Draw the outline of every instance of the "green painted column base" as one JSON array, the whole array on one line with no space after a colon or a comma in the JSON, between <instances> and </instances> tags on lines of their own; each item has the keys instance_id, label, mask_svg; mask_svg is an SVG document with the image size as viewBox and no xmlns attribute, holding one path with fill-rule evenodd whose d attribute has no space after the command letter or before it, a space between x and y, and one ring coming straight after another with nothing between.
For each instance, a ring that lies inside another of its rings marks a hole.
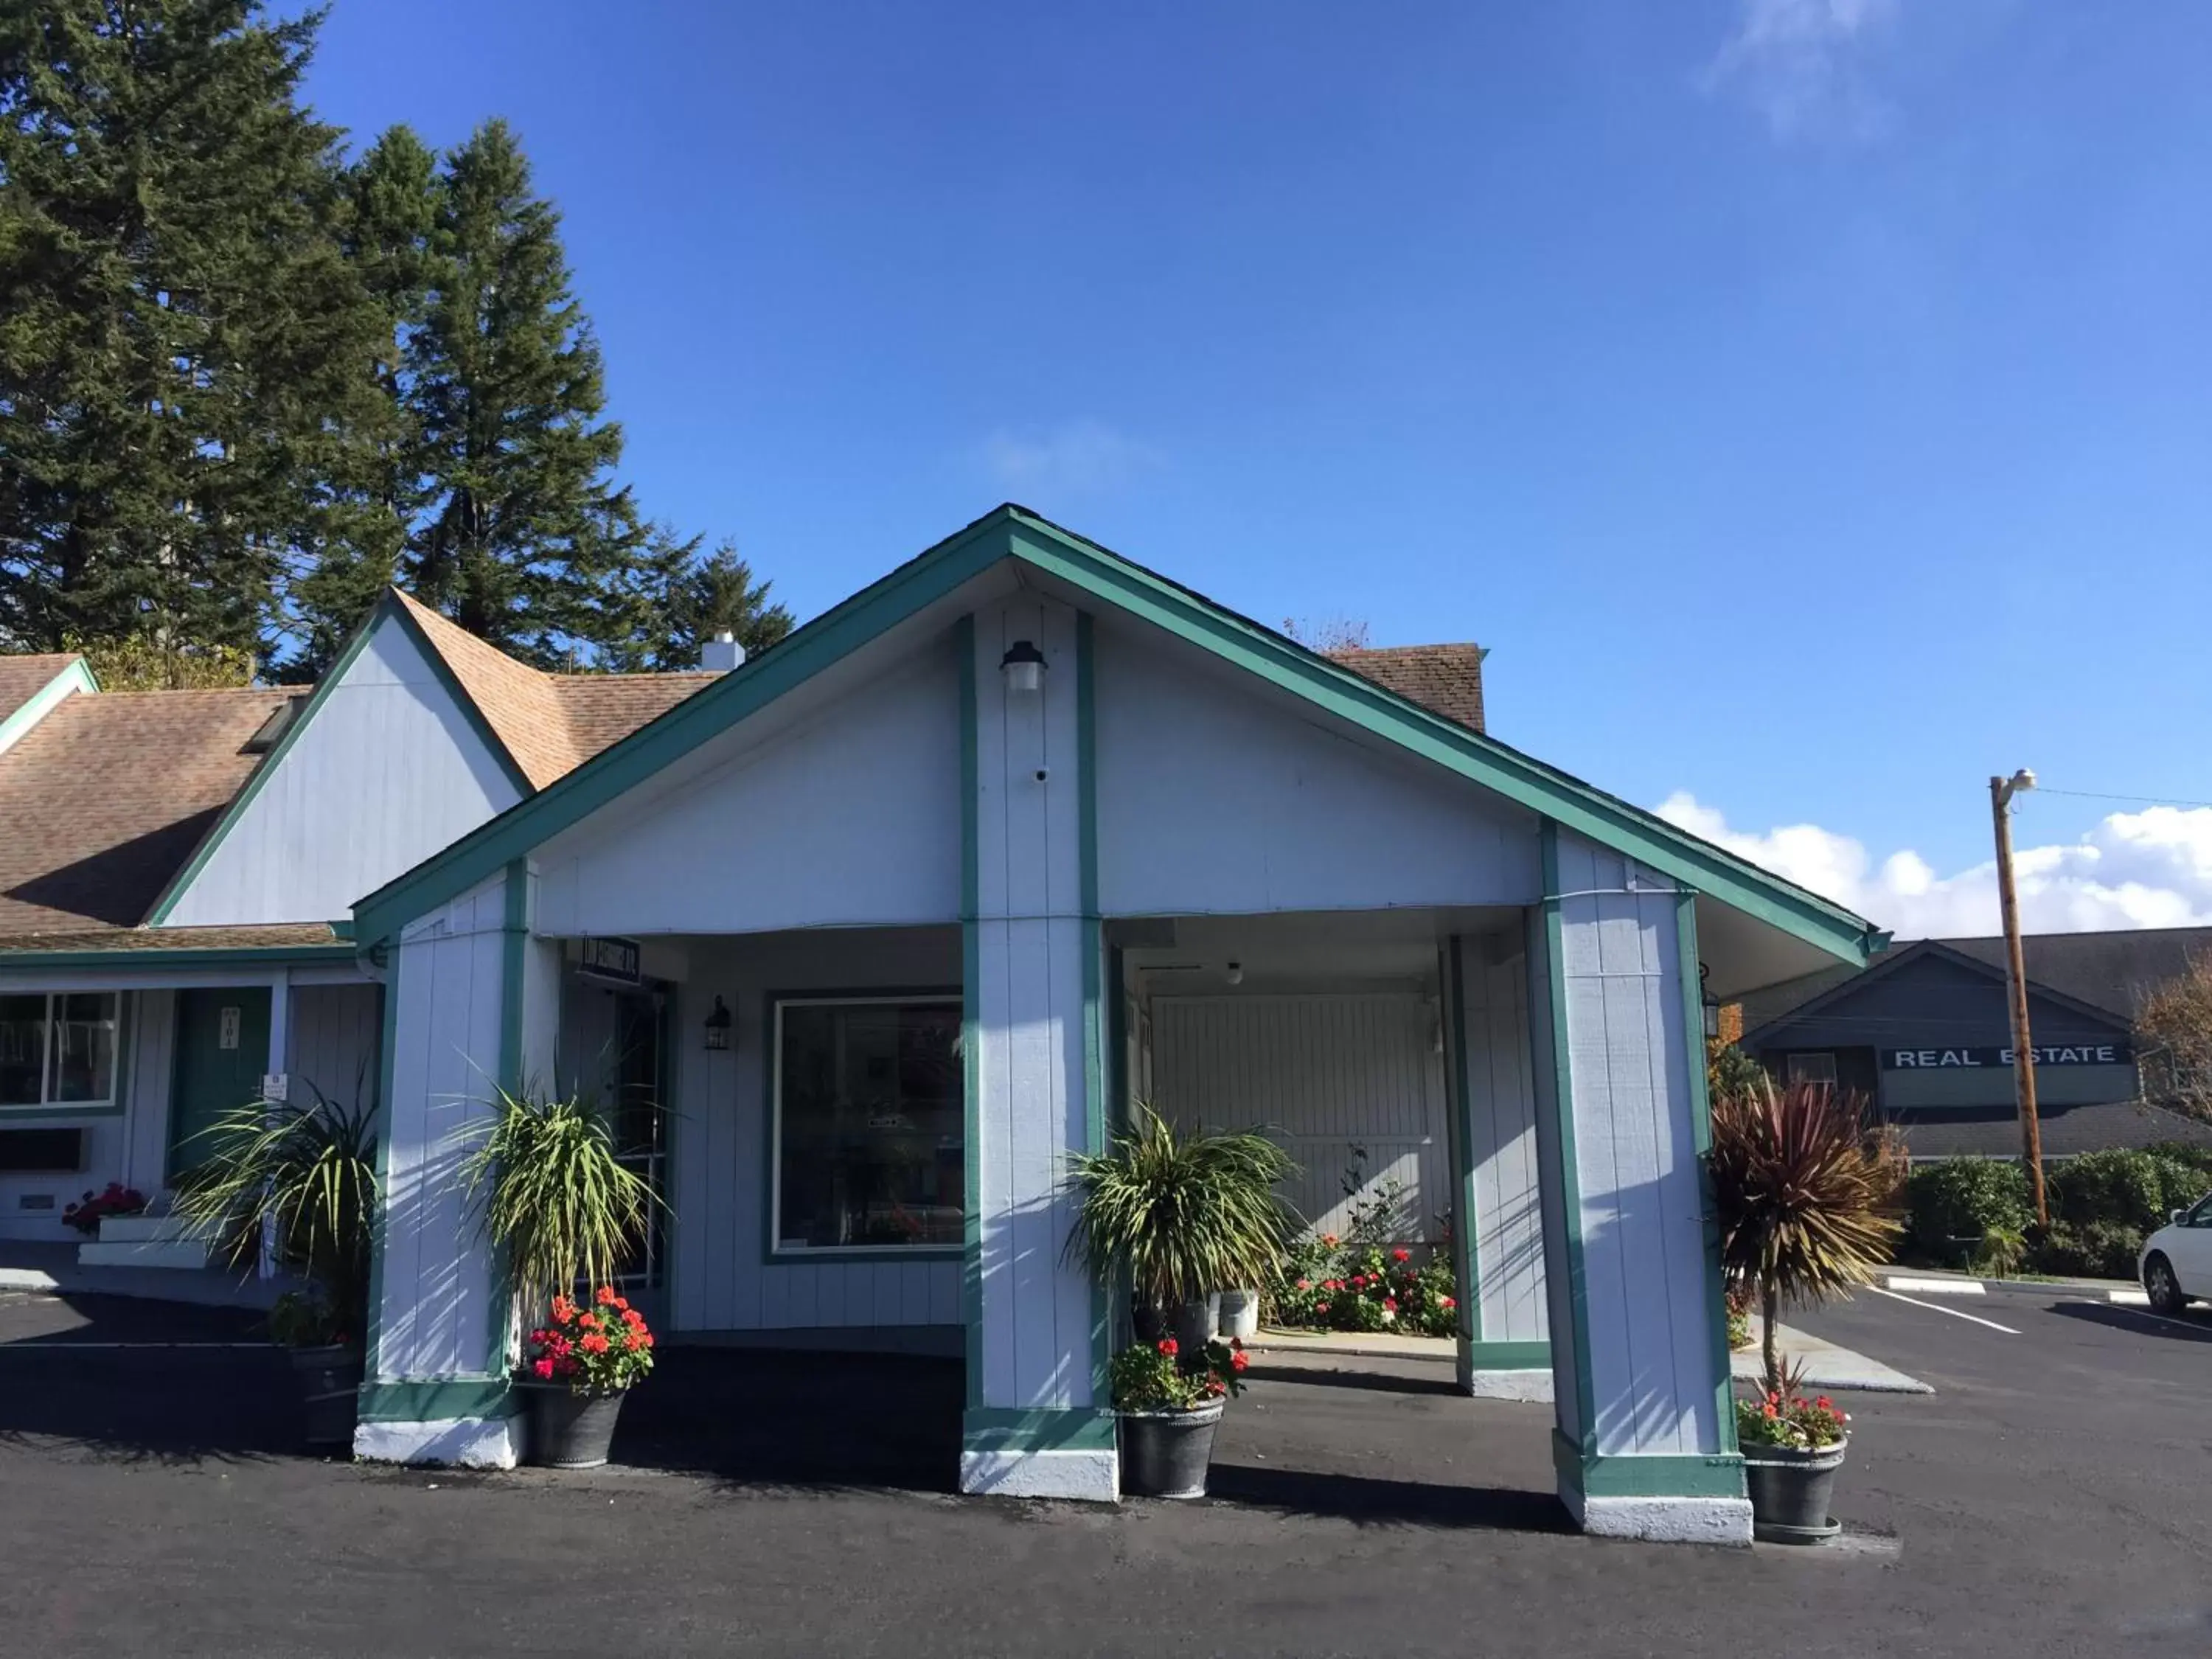
<instances>
[{"instance_id":1,"label":"green painted column base","mask_svg":"<svg viewBox=\"0 0 2212 1659\"><path fill-rule=\"evenodd\" d=\"M1459 1346L1462 1356L1474 1369L1500 1370L1550 1370L1552 1362L1550 1344L1547 1340L1520 1341L1486 1340L1463 1340Z\"/></svg>"},{"instance_id":2,"label":"green painted column base","mask_svg":"<svg viewBox=\"0 0 2212 1659\"><path fill-rule=\"evenodd\" d=\"M371 1380L360 1387L354 1443L355 1455L364 1460L422 1465L508 1468L520 1461L526 1443L526 1399L504 1376L469 1376L422 1380Z\"/></svg>"},{"instance_id":3,"label":"green painted column base","mask_svg":"<svg viewBox=\"0 0 2212 1659\"><path fill-rule=\"evenodd\" d=\"M1606 1455L1586 1451L1555 1427L1552 1443L1559 1495L1579 1526L1592 1534L1653 1540L1748 1546L1751 1541L1751 1509L1746 1492L1742 1458L1739 1453Z\"/></svg>"},{"instance_id":4,"label":"green painted column base","mask_svg":"<svg viewBox=\"0 0 2212 1659\"><path fill-rule=\"evenodd\" d=\"M1118 1421L1113 1412L1087 1407L1060 1410L969 1407L963 1414L960 1489L967 1493L1113 1502L1119 1498Z\"/></svg>"}]
</instances>

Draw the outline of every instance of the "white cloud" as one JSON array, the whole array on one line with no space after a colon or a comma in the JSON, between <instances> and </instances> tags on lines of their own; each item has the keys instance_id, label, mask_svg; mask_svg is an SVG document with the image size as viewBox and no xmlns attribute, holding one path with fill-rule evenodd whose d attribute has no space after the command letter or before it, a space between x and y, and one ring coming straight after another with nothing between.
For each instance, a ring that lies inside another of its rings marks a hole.
<instances>
[{"instance_id":1,"label":"white cloud","mask_svg":"<svg viewBox=\"0 0 2212 1659\"><path fill-rule=\"evenodd\" d=\"M1869 85L1863 64L1871 46L1885 34L1899 12L1898 0L1739 0L1736 25L1700 78L1705 91L1734 90L1762 114L1778 139L1819 137L1861 141L1887 132L1893 119L1892 109Z\"/></svg>"},{"instance_id":2,"label":"white cloud","mask_svg":"<svg viewBox=\"0 0 2212 1659\"><path fill-rule=\"evenodd\" d=\"M1041 433L999 432L983 444L982 459L1000 484L1011 492L1049 495L1086 494L1113 489L1160 465L1163 458L1157 449L1101 422L1080 420Z\"/></svg>"},{"instance_id":3,"label":"white cloud","mask_svg":"<svg viewBox=\"0 0 2212 1659\"><path fill-rule=\"evenodd\" d=\"M2015 847L2014 872L2025 930L2047 932L2212 925L2212 808L2154 807L2107 816L2075 842ZM1917 853L1901 849L1876 862L1859 841L1809 824L1784 826L1760 835L1730 830L1722 812L1679 791L1656 808L1661 817L1861 914L1902 939L1995 934L2001 928L1993 860L1941 876Z\"/></svg>"}]
</instances>

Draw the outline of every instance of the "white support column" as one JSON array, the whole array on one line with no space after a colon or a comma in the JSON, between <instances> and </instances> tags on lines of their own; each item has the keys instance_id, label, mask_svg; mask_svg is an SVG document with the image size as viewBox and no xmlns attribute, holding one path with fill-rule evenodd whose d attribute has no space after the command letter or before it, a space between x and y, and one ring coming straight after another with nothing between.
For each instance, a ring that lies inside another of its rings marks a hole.
<instances>
[{"instance_id":1,"label":"white support column","mask_svg":"<svg viewBox=\"0 0 2212 1659\"><path fill-rule=\"evenodd\" d=\"M289 1099L289 1063L291 981L289 969L279 969L271 979L267 1055L260 1089L264 1100L280 1102ZM258 1278L266 1281L277 1273L278 1239L274 1215L263 1218L258 1261Z\"/></svg>"},{"instance_id":2,"label":"white support column","mask_svg":"<svg viewBox=\"0 0 2212 1659\"><path fill-rule=\"evenodd\" d=\"M1474 1395L1530 1400L1552 1398L1551 1358L1528 1016L1525 940L1517 931L1449 938L1445 949L1455 1185L1454 1242L1462 1298L1458 1359L1461 1386Z\"/></svg>"},{"instance_id":3,"label":"white support column","mask_svg":"<svg viewBox=\"0 0 2212 1659\"><path fill-rule=\"evenodd\" d=\"M1104 1409L1104 1300L1062 1254L1073 1207L1062 1190L1067 1151L1097 1145L1103 1132L1100 1008L1103 948L1097 914L1091 791L1087 622L1069 607L1022 594L963 623L963 690L967 783L966 997L968 1225L964 1290L968 1370L961 1484L967 1492L1113 1501L1119 1494L1114 1419ZM1042 690L1013 690L1000 666L1007 650L1025 640L1045 655Z\"/></svg>"},{"instance_id":4,"label":"white support column","mask_svg":"<svg viewBox=\"0 0 2212 1659\"><path fill-rule=\"evenodd\" d=\"M1748 1545L1752 1522L1735 1434L1724 1333L1719 1325L1718 1265L1705 1218L1705 1102L1696 986L1694 898L1668 880L1547 823L1543 832L1546 900L1529 926L1530 994L1557 1411L1554 1450L1561 1498L1586 1531L1643 1538Z\"/></svg>"},{"instance_id":5,"label":"white support column","mask_svg":"<svg viewBox=\"0 0 2212 1659\"><path fill-rule=\"evenodd\" d=\"M375 1248L368 1365L354 1449L359 1457L398 1462L511 1468L521 1452L521 1423L505 1362L512 1316L498 1263L467 1206L459 1177L462 1160L489 1114L492 1089L520 1060L529 890L527 871L520 864L408 927L389 950L386 1002L382 1214Z\"/></svg>"}]
</instances>

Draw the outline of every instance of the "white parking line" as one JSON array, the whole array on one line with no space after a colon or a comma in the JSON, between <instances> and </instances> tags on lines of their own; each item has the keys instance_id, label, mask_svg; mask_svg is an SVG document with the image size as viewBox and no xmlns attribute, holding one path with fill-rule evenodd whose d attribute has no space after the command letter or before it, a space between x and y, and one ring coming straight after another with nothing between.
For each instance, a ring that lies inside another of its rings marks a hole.
<instances>
[{"instance_id":1,"label":"white parking line","mask_svg":"<svg viewBox=\"0 0 2212 1659\"><path fill-rule=\"evenodd\" d=\"M1981 1281L1970 1279L1922 1278L1893 1274L1887 1276L1885 1282L1891 1290L1916 1291L1925 1294L1960 1295L1978 1297L1986 1295L1986 1288Z\"/></svg>"},{"instance_id":2,"label":"white parking line","mask_svg":"<svg viewBox=\"0 0 2212 1659\"><path fill-rule=\"evenodd\" d=\"M1984 1318L1934 1303L1920 1301L1877 1286L1869 1285L1864 1288L1875 1294L1912 1305L1965 1320L2008 1334L2021 1334L2021 1331Z\"/></svg>"}]
</instances>

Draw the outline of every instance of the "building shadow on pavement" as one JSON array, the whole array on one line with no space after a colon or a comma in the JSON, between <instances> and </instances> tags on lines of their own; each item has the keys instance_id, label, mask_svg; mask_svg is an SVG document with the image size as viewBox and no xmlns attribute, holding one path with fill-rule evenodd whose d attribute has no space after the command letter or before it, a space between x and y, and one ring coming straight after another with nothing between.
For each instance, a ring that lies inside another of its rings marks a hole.
<instances>
[{"instance_id":1,"label":"building shadow on pavement","mask_svg":"<svg viewBox=\"0 0 2212 1659\"><path fill-rule=\"evenodd\" d=\"M1208 1498L1298 1515L1340 1519L1363 1525L1389 1524L1562 1534L1574 1531L1564 1506L1553 1493L1516 1488L1448 1485L1305 1470L1217 1462L1208 1474Z\"/></svg>"},{"instance_id":2,"label":"building shadow on pavement","mask_svg":"<svg viewBox=\"0 0 2212 1659\"><path fill-rule=\"evenodd\" d=\"M2106 1304L2061 1302L2052 1304L2048 1310L2062 1316L2138 1334L2150 1334L2184 1343L2212 1343L2212 1318L2202 1323Z\"/></svg>"},{"instance_id":3,"label":"building shadow on pavement","mask_svg":"<svg viewBox=\"0 0 2212 1659\"><path fill-rule=\"evenodd\" d=\"M1290 1382L1304 1386L1374 1391L1401 1395L1431 1395L1461 1400L1468 1397L1449 1374L1435 1376L1411 1376L1400 1372L1359 1370L1356 1358L1326 1369L1316 1366L1282 1366L1267 1364L1263 1359L1253 1362L1243 1375L1247 1382L1266 1381Z\"/></svg>"},{"instance_id":4,"label":"building shadow on pavement","mask_svg":"<svg viewBox=\"0 0 2212 1659\"><path fill-rule=\"evenodd\" d=\"M267 1344L258 1313L95 1295L10 1297L0 1309L0 1445L64 1442L102 1460L178 1464L303 1456L301 1404L284 1354Z\"/></svg>"}]
</instances>

